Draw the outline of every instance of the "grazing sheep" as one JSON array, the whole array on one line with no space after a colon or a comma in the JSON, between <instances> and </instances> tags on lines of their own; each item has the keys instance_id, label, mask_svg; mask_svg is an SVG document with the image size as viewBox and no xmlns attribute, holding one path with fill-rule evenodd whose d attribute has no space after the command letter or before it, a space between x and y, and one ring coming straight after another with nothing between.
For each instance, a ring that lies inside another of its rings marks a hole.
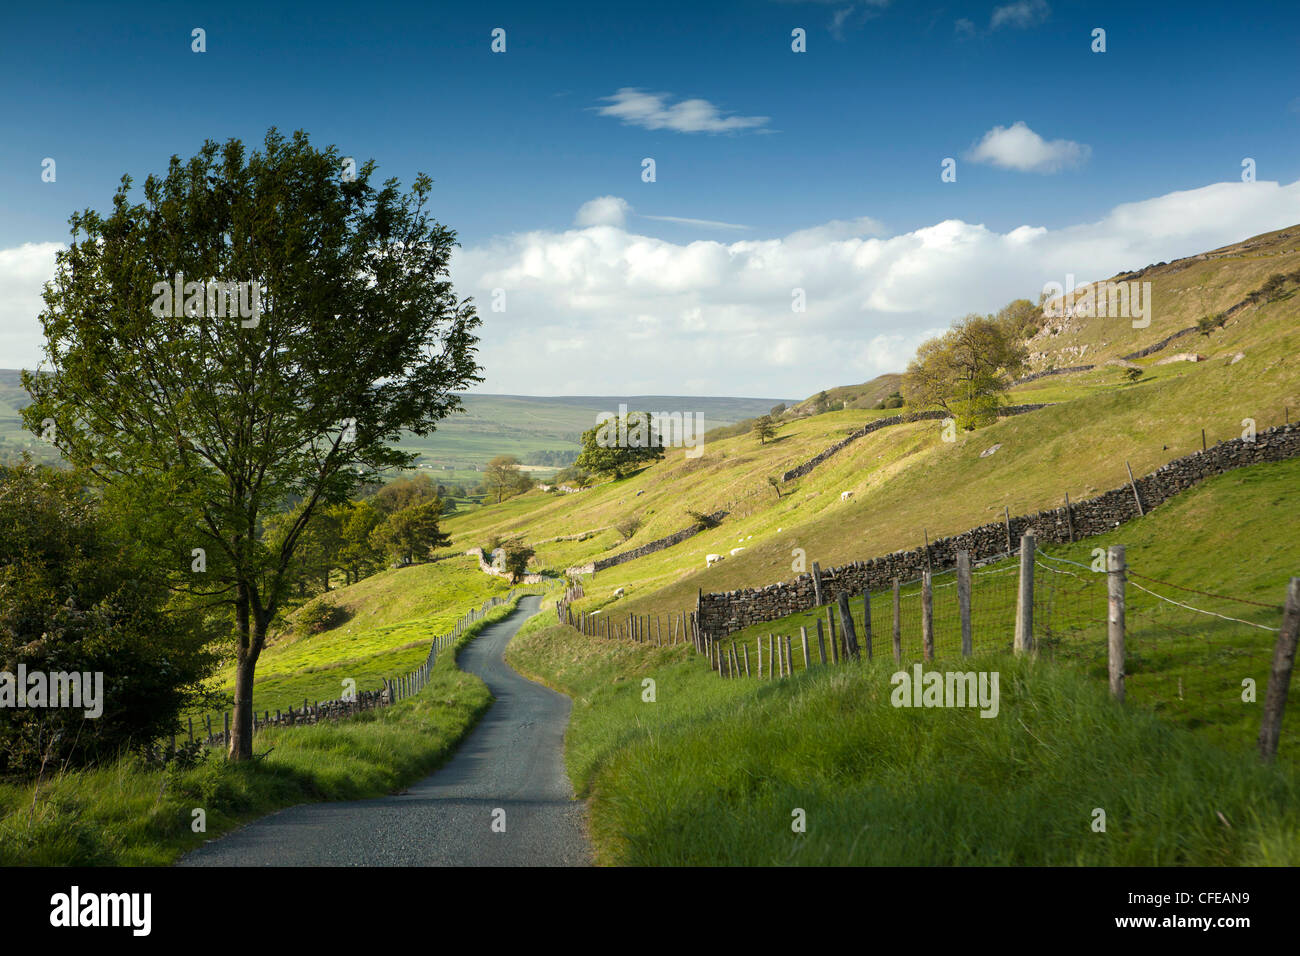
<instances>
[{"instance_id":1,"label":"grazing sheep","mask_svg":"<svg viewBox=\"0 0 1300 956\"><path fill-rule=\"evenodd\" d=\"M841 501L846 501L850 499L853 495L853 491L842 491L841 494Z\"/></svg>"},{"instance_id":2,"label":"grazing sheep","mask_svg":"<svg viewBox=\"0 0 1300 956\"><path fill-rule=\"evenodd\" d=\"M706 567L711 567L716 563L724 559L724 556L720 554L710 554L706 556Z\"/></svg>"},{"instance_id":3,"label":"grazing sheep","mask_svg":"<svg viewBox=\"0 0 1300 956\"><path fill-rule=\"evenodd\" d=\"M625 593L625 590L622 586L613 592L613 597L618 598L623 597Z\"/></svg>"},{"instance_id":4,"label":"grazing sheep","mask_svg":"<svg viewBox=\"0 0 1300 956\"><path fill-rule=\"evenodd\" d=\"M734 548L730 550L731 557L746 549L743 547L739 547L738 548Z\"/></svg>"}]
</instances>

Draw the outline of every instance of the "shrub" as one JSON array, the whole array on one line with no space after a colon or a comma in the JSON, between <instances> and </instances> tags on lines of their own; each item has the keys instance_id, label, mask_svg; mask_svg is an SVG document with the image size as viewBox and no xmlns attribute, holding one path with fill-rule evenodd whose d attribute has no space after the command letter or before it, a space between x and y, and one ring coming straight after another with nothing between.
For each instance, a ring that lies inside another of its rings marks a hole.
<instances>
[{"instance_id":1,"label":"shrub","mask_svg":"<svg viewBox=\"0 0 1300 956\"><path fill-rule=\"evenodd\" d=\"M318 634L336 627L345 622L349 616L345 609L319 596L303 606L297 617L296 622L299 632L308 635Z\"/></svg>"}]
</instances>

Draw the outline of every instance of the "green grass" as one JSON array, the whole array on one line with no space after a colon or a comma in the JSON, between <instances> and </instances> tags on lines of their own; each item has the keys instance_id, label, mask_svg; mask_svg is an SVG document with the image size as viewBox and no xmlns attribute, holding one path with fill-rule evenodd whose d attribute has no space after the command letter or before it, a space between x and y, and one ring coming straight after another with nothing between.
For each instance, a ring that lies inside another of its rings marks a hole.
<instances>
[{"instance_id":1,"label":"green grass","mask_svg":"<svg viewBox=\"0 0 1300 956\"><path fill-rule=\"evenodd\" d=\"M0 865L165 865L206 840L275 809L308 801L361 799L389 794L427 775L444 762L493 701L484 682L457 669L453 653L438 657L429 683L420 693L393 706L334 722L263 730L254 737L254 750L265 758L233 765L213 751L196 769L152 769L128 754L106 767L54 774L36 783L0 783ZM467 629L459 646L472 639L483 627L509 614L514 604L500 606ZM206 833L196 834L190 830L196 807L206 812Z\"/></svg>"},{"instance_id":2,"label":"green grass","mask_svg":"<svg viewBox=\"0 0 1300 956\"><path fill-rule=\"evenodd\" d=\"M503 579L480 572L475 559L462 556L443 561L384 571L348 587L329 592L327 599L348 611L349 619L334 629L313 635L298 635L293 628L293 615L259 657L254 685L254 708L260 713L301 707L305 699L313 702L340 698L346 680L353 680L358 691L378 689L383 679L405 674L422 662L434 637L450 632L458 618L472 608L478 609L489 597L506 594L511 589ZM233 700L234 664L227 664L213 680L213 686ZM194 713L196 735L206 716L212 718L214 730L223 727L223 709Z\"/></svg>"},{"instance_id":3,"label":"green grass","mask_svg":"<svg viewBox=\"0 0 1300 956\"><path fill-rule=\"evenodd\" d=\"M1300 782L1290 766L1261 767L1250 754L1229 754L1143 710L1114 704L1100 687L1069 668L997 654L977 656L959 668L1000 672L1000 711L996 719L982 719L975 710L893 708L890 703L892 661L814 670L780 682L722 681L678 648L650 648L593 638L535 619L511 643L507 655L513 666L573 695L575 706L565 749L569 771L578 792L590 799L591 832L599 863L632 865L1293 865L1300 861ZM1095 807L1106 811L1106 833L1092 832ZM643 680L655 680L656 702L643 702ZM806 833L791 831L794 811L806 814Z\"/></svg>"},{"instance_id":4,"label":"green grass","mask_svg":"<svg viewBox=\"0 0 1300 956\"><path fill-rule=\"evenodd\" d=\"M1175 607L1131 585L1127 591L1127 691L1130 701L1147 707L1229 749L1244 753L1254 747L1287 580L1300 574L1300 539L1290 532L1289 517L1300 478L1300 460L1257 465L1215 477L1112 532L1044 550L1051 556L1091 566L1095 549L1124 544L1132 582L1196 608L1268 627L1268 631ZM1037 638L1045 650L1074 665L1102 685L1107 680L1105 576L1045 559L1036 575L1035 612ZM975 570L972 595L973 641L976 652L1010 649L1013 636L1018 558ZM725 642L748 648L756 672L758 643L771 634L794 637L795 669L802 669L800 627L810 633L810 657L817 662L816 624L820 618L829 641L826 608L751 626L728 636ZM953 657L960 652L960 622L952 571L934 576L935 652ZM920 584L913 582L901 588L900 621L902 657L909 661L921 658ZM872 595L873 644L876 655L892 656L893 596L886 590ZM1300 679L1292 684L1279 757L1300 766ZM860 596L850 604L858 634L862 636L864 616ZM1258 697L1252 704L1242 700L1242 680L1254 680ZM1256 604L1180 591L1179 587L1242 599Z\"/></svg>"}]
</instances>

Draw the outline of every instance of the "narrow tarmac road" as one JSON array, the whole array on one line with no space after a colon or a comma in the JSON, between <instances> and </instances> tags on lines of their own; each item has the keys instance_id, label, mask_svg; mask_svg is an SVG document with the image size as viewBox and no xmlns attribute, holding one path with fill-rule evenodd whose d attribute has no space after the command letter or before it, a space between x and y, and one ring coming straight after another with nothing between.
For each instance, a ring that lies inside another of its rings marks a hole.
<instances>
[{"instance_id":1,"label":"narrow tarmac road","mask_svg":"<svg viewBox=\"0 0 1300 956\"><path fill-rule=\"evenodd\" d=\"M590 850L585 832L583 803L576 801L563 766L563 740L572 702L567 697L526 679L503 662L503 650L526 619L538 611L540 597L527 596L509 617L485 628L460 654L460 667L484 680L496 700L448 763L401 795L356 802L306 804L282 810L205 845L180 860L180 866L508 866L589 865ZM504 810L505 832L494 832L492 825L495 811Z\"/></svg>"}]
</instances>

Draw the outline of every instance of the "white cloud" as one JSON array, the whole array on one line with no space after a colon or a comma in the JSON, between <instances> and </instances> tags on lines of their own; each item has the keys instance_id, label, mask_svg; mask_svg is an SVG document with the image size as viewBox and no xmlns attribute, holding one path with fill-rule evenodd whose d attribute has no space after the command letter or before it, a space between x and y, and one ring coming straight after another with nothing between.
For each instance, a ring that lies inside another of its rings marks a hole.
<instances>
[{"instance_id":1,"label":"white cloud","mask_svg":"<svg viewBox=\"0 0 1300 956\"><path fill-rule=\"evenodd\" d=\"M757 129L769 123L770 117L726 115L709 101L699 98L683 100L668 106L669 93L649 93L633 88L622 88L612 96L601 98L611 105L594 108L601 115L617 118L627 125L634 125L649 129L669 129L679 132L702 132L715 133Z\"/></svg>"},{"instance_id":2,"label":"white cloud","mask_svg":"<svg viewBox=\"0 0 1300 956\"><path fill-rule=\"evenodd\" d=\"M45 308L41 295L43 284L54 276L56 253L65 247L58 242L26 243L16 248L0 249L0 368L35 367L41 356L40 344L43 340L37 315Z\"/></svg>"},{"instance_id":3,"label":"white cloud","mask_svg":"<svg viewBox=\"0 0 1300 956\"><path fill-rule=\"evenodd\" d=\"M990 164L1003 168L1042 173L1050 173L1080 165L1088 159L1091 149L1087 145L1063 139L1047 141L1020 120L1010 127L994 126L966 155L967 160Z\"/></svg>"},{"instance_id":4,"label":"white cloud","mask_svg":"<svg viewBox=\"0 0 1300 956\"><path fill-rule=\"evenodd\" d=\"M833 221L774 238L668 241L616 222L610 210L633 215L619 197L601 197L590 225L509 235L456 251L451 271L459 295L474 295L482 311L480 358L486 370L485 391L540 394L689 394L797 397L904 368L918 343L970 311L991 312L1017 297L1035 298L1045 283L1075 275L1078 284L1211 249L1300 222L1300 181L1291 184L1227 182L1117 206L1093 221L1056 229L1024 224L1003 232L955 219L892 236L870 217ZM56 242L0 251L0 367L32 366L40 357L39 294L42 282L52 276ZM492 288L508 289L508 312L490 311ZM792 312L792 291L799 287L806 293L807 311Z\"/></svg>"},{"instance_id":5,"label":"white cloud","mask_svg":"<svg viewBox=\"0 0 1300 956\"><path fill-rule=\"evenodd\" d=\"M1075 275L1079 283L1220 246L1300 221L1300 184L1229 182L1117 206L1095 221L1058 229L1026 224L999 233L980 224L951 219L891 237L871 218L828 223L776 237L673 242L632 229L608 227L520 233L459 251L452 267L457 290L484 303L495 286L510 289L508 313L485 312L481 358L487 370L484 390L527 393L760 395L793 397L903 369L920 342L970 311L991 312L1017 297L1035 298L1045 283ZM563 368L539 360L552 340L566 343ZM795 287L807 294L806 313L790 310Z\"/></svg>"},{"instance_id":6,"label":"white cloud","mask_svg":"<svg viewBox=\"0 0 1300 956\"><path fill-rule=\"evenodd\" d=\"M994 8L990 22L990 29L997 29L1004 26L1019 28L1027 28L1038 24L1046 20L1051 10L1045 0L1016 0L1018 1Z\"/></svg>"},{"instance_id":7,"label":"white cloud","mask_svg":"<svg viewBox=\"0 0 1300 956\"><path fill-rule=\"evenodd\" d=\"M584 203L579 209L574 218L574 225L584 227L601 225L620 226L624 225L627 216L631 211L631 207L623 198L612 196L601 196Z\"/></svg>"}]
</instances>

